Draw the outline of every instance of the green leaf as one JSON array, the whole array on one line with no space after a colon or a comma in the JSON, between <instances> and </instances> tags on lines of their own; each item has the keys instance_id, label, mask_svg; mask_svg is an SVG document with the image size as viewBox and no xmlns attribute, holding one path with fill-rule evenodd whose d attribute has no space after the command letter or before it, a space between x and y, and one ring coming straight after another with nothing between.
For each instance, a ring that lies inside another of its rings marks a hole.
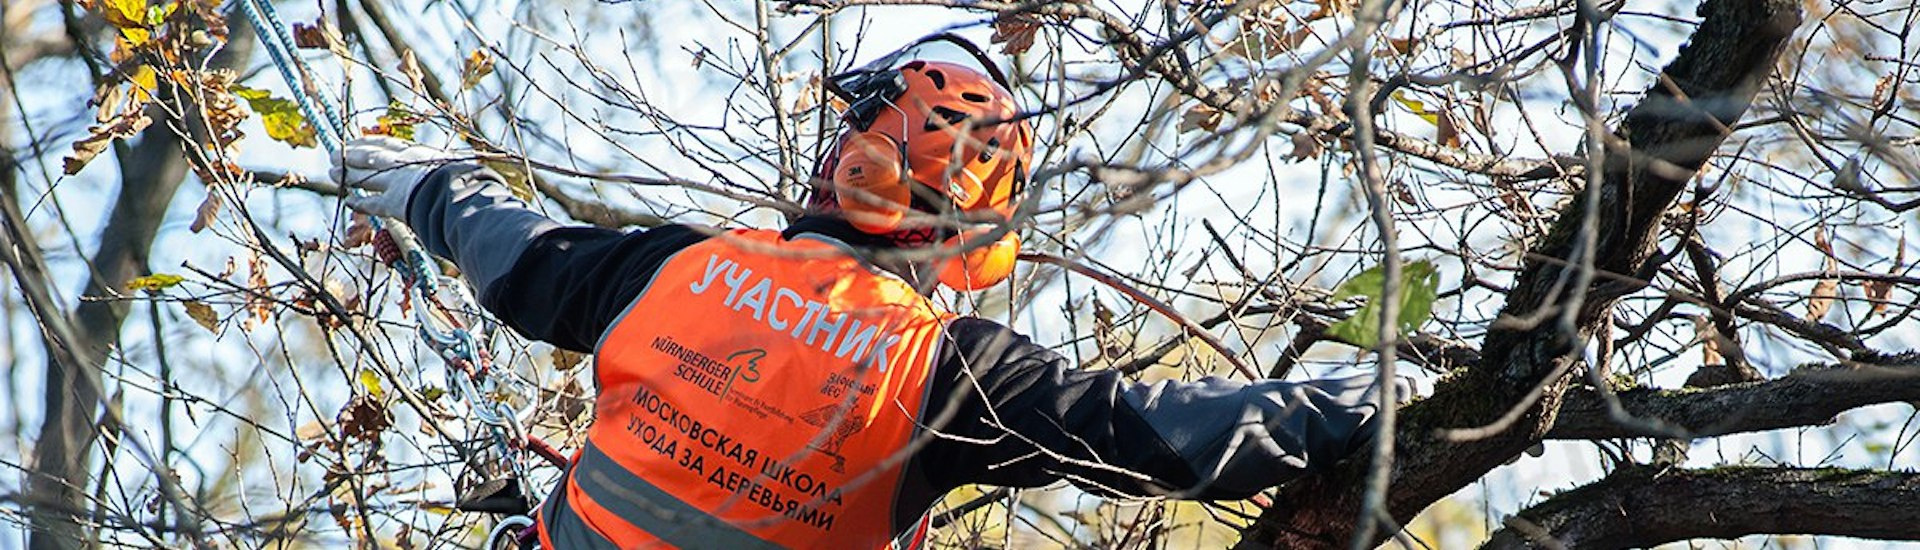
<instances>
[{"instance_id":1,"label":"green leaf","mask_svg":"<svg viewBox=\"0 0 1920 550\"><path fill-rule=\"evenodd\" d=\"M236 85L231 89L235 95L247 101L250 109L259 114L270 138L283 142L295 147L306 147L311 148L317 145L316 130L301 113L297 103L291 100L273 97L269 91Z\"/></svg>"},{"instance_id":2,"label":"green leaf","mask_svg":"<svg viewBox=\"0 0 1920 550\"><path fill-rule=\"evenodd\" d=\"M405 105L394 100L389 105L385 113L377 118L379 133L411 142L416 141L416 126L425 118L413 112Z\"/></svg>"},{"instance_id":3,"label":"green leaf","mask_svg":"<svg viewBox=\"0 0 1920 550\"><path fill-rule=\"evenodd\" d=\"M1351 317L1334 324L1326 330L1329 336L1356 346L1369 349L1376 348L1379 342L1380 304L1385 278L1383 266L1375 266L1356 275L1338 287L1334 295L1335 300L1364 296L1366 302ZM1433 263L1423 260L1404 264L1397 284L1400 309L1397 318L1397 326L1401 335L1413 331L1431 317L1433 303L1437 299L1438 271Z\"/></svg>"},{"instance_id":4,"label":"green leaf","mask_svg":"<svg viewBox=\"0 0 1920 550\"><path fill-rule=\"evenodd\" d=\"M126 288L130 291L143 290L155 292L178 285L185 280L182 276L162 273L149 275L135 278L126 283Z\"/></svg>"},{"instance_id":5,"label":"green leaf","mask_svg":"<svg viewBox=\"0 0 1920 550\"><path fill-rule=\"evenodd\" d=\"M146 7L145 14L145 23L150 26L159 26L179 8L179 2L168 2L160 5L150 5Z\"/></svg>"}]
</instances>

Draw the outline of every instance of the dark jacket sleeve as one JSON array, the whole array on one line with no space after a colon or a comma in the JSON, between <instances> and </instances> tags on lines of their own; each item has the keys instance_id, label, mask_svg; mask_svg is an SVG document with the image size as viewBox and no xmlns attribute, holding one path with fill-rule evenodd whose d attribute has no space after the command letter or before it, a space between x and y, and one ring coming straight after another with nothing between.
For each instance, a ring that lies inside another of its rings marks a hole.
<instances>
[{"instance_id":1,"label":"dark jacket sleeve","mask_svg":"<svg viewBox=\"0 0 1920 550\"><path fill-rule=\"evenodd\" d=\"M409 199L407 224L417 233L427 251L454 261L475 288L482 306L522 335L574 351L592 352L601 336L638 295L660 266L677 251L713 235L714 230L675 224L643 231L623 232L588 226L563 226L529 208L526 203L514 197L495 172L470 162L445 165L428 175Z\"/></svg>"},{"instance_id":2,"label":"dark jacket sleeve","mask_svg":"<svg viewBox=\"0 0 1920 550\"><path fill-rule=\"evenodd\" d=\"M931 440L921 458L930 486L945 489L971 483L1023 487L1040 486L1062 478L1099 493L1196 499L1240 499L1334 463L1360 449L1373 436L1374 382L1368 377L1303 382L1265 381L1251 382L1209 378L1192 382L1133 383L1111 370L1077 370L1063 357L992 321L962 318L952 322L939 360L927 420Z\"/></svg>"}]
</instances>

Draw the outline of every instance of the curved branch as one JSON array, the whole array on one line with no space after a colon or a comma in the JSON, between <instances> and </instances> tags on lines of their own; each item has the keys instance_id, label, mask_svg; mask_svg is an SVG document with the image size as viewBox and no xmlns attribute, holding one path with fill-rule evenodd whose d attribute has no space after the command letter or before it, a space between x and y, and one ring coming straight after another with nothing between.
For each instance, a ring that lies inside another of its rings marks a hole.
<instances>
[{"instance_id":1,"label":"curved branch","mask_svg":"<svg viewBox=\"0 0 1920 550\"><path fill-rule=\"evenodd\" d=\"M1675 541L1700 538L1730 539L1752 534L1808 534L1908 540L1920 538L1920 508L1912 505L1920 496L1920 473L1834 469L1737 467L1702 470L1667 470L1641 467L1620 470L1604 479L1561 494L1516 515L1481 548L1504 549L1562 546L1569 548L1648 547Z\"/></svg>"},{"instance_id":2,"label":"curved branch","mask_svg":"<svg viewBox=\"0 0 1920 550\"><path fill-rule=\"evenodd\" d=\"M1825 424L1841 413L1859 407L1885 403L1920 400L1920 365L1908 364L1897 366L1860 366L1801 369L1779 379L1711 387L1672 390L1643 388L1616 393L1624 409L1634 417L1661 419L1685 429L1693 438ZM1582 387L1568 390L1557 421L1545 437L1552 439L1598 439L1660 436L1612 420L1605 403L1594 389Z\"/></svg>"}]
</instances>

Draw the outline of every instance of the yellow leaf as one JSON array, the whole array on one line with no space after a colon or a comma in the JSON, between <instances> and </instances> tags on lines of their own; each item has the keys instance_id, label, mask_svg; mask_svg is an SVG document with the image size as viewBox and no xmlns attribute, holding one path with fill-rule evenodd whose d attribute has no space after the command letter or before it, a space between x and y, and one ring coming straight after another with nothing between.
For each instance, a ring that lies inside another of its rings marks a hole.
<instances>
[{"instance_id":1,"label":"yellow leaf","mask_svg":"<svg viewBox=\"0 0 1920 550\"><path fill-rule=\"evenodd\" d=\"M515 197L530 203L535 201L534 189L532 185L529 173L522 164L509 161L484 159L481 164L496 171L501 176L504 183Z\"/></svg>"},{"instance_id":2,"label":"yellow leaf","mask_svg":"<svg viewBox=\"0 0 1920 550\"><path fill-rule=\"evenodd\" d=\"M124 27L118 29L129 47L136 48L143 46L151 42L151 31L143 28L135 27Z\"/></svg>"},{"instance_id":3,"label":"yellow leaf","mask_svg":"<svg viewBox=\"0 0 1920 550\"><path fill-rule=\"evenodd\" d=\"M217 333L218 318L212 307L200 301L187 301L182 303L189 317L208 331Z\"/></svg>"},{"instance_id":4,"label":"yellow leaf","mask_svg":"<svg viewBox=\"0 0 1920 550\"><path fill-rule=\"evenodd\" d=\"M117 28L145 27L147 23L148 9L146 0L105 0L98 10L107 23Z\"/></svg>"},{"instance_id":5,"label":"yellow leaf","mask_svg":"<svg viewBox=\"0 0 1920 550\"><path fill-rule=\"evenodd\" d=\"M494 69L494 59L486 49L476 49L470 53L463 63L461 85L460 89L464 91L469 90L478 85L480 80L493 73Z\"/></svg>"},{"instance_id":6,"label":"yellow leaf","mask_svg":"<svg viewBox=\"0 0 1920 550\"><path fill-rule=\"evenodd\" d=\"M1395 101L1408 109L1414 114L1431 124L1439 126L1440 122L1439 117L1437 112L1428 110L1424 103L1420 100L1414 99L1402 92L1396 91L1391 96Z\"/></svg>"},{"instance_id":7,"label":"yellow leaf","mask_svg":"<svg viewBox=\"0 0 1920 550\"><path fill-rule=\"evenodd\" d=\"M247 101L249 108L259 115L269 137L296 147L306 147L311 148L317 146L317 131L299 110L298 104L291 100L273 97L269 91L236 85L232 89L234 95Z\"/></svg>"},{"instance_id":8,"label":"yellow leaf","mask_svg":"<svg viewBox=\"0 0 1920 550\"><path fill-rule=\"evenodd\" d=\"M357 378L361 386L365 388L369 394L376 398L380 398L384 397L384 389L381 383L378 373L371 369L367 368L363 368L358 371Z\"/></svg>"},{"instance_id":9,"label":"yellow leaf","mask_svg":"<svg viewBox=\"0 0 1920 550\"><path fill-rule=\"evenodd\" d=\"M1809 298L1807 309L1807 319L1811 321L1818 321L1828 313L1834 301L1838 296L1838 279L1828 278L1819 280L1813 289Z\"/></svg>"},{"instance_id":10,"label":"yellow leaf","mask_svg":"<svg viewBox=\"0 0 1920 550\"><path fill-rule=\"evenodd\" d=\"M184 281L183 277L171 274L153 274L132 279L125 284L128 291L144 290L154 292L175 286Z\"/></svg>"},{"instance_id":11,"label":"yellow leaf","mask_svg":"<svg viewBox=\"0 0 1920 550\"><path fill-rule=\"evenodd\" d=\"M136 68L129 78L135 100L142 103L153 100L152 93L157 90L157 73L151 66L143 64Z\"/></svg>"}]
</instances>

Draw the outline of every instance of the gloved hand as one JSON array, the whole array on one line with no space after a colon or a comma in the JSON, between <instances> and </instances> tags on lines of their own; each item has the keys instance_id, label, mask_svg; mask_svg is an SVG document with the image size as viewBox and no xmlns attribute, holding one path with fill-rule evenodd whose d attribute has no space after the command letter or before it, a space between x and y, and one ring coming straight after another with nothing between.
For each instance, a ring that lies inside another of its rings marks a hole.
<instances>
[{"instance_id":1,"label":"gloved hand","mask_svg":"<svg viewBox=\"0 0 1920 550\"><path fill-rule=\"evenodd\" d=\"M371 136L351 140L346 143L341 154L334 157L330 175L334 181L350 188L367 191L371 194L347 197L346 203L350 208L366 214L404 220L408 201L416 187L430 172L445 163L462 157L452 152L422 145L387 136Z\"/></svg>"}]
</instances>

